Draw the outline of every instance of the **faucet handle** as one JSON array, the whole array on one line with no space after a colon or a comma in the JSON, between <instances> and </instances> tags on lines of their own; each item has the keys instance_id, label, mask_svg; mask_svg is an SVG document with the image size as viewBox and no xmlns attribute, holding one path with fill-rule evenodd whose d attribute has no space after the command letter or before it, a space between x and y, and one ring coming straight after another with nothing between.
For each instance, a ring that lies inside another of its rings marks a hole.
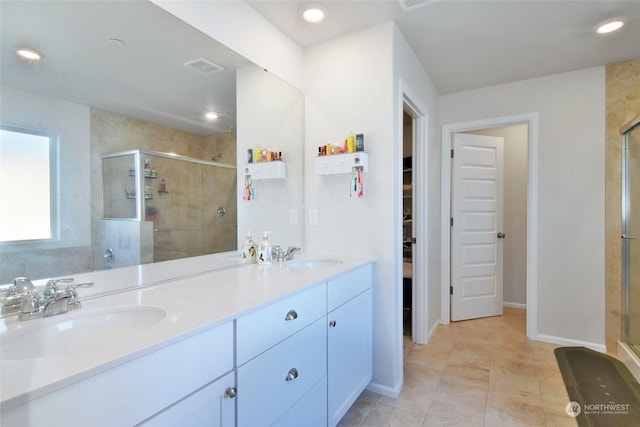
<instances>
[{"instance_id":1,"label":"faucet handle","mask_svg":"<svg viewBox=\"0 0 640 427\"><path fill-rule=\"evenodd\" d=\"M44 298L51 298L58 290L56 283L57 285L57 280L48 280L46 284L43 293Z\"/></svg>"},{"instance_id":2,"label":"faucet handle","mask_svg":"<svg viewBox=\"0 0 640 427\"><path fill-rule=\"evenodd\" d=\"M68 298L68 309L69 311L81 308L81 304L76 290L76 286L72 284L69 284L65 289L66 294L67 292Z\"/></svg>"},{"instance_id":3,"label":"faucet handle","mask_svg":"<svg viewBox=\"0 0 640 427\"><path fill-rule=\"evenodd\" d=\"M39 311L39 298L36 290L28 291L24 296L22 300L21 310L21 314L26 314L35 313Z\"/></svg>"},{"instance_id":4,"label":"faucet handle","mask_svg":"<svg viewBox=\"0 0 640 427\"><path fill-rule=\"evenodd\" d=\"M69 283L73 282L74 278L65 278L61 279L51 279L47 281L43 294L44 298L51 298L58 290L57 284L60 283Z\"/></svg>"},{"instance_id":5,"label":"faucet handle","mask_svg":"<svg viewBox=\"0 0 640 427\"><path fill-rule=\"evenodd\" d=\"M283 256L283 251L280 245L272 245L272 259L275 260L281 260Z\"/></svg>"},{"instance_id":6,"label":"faucet handle","mask_svg":"<svg viewBox=\"0 0 640 427\"><path fill-rule=\"evenodd\" d=\"M21 308L21 311L18 316L18 320L28 320L37 318L41 317L42 313L40 310L40 301L36 290L28 291L23 297Z\"/></svg>"},{"instance_id":7,"label":"faucet handle","mask_svg":"<svg viewBox=\"0 0 640 427\"><path fill-rule=\"evenodd\" d=\"M4 306L15 307L21 304L22 300L22 295L18 293L17 289L15 284L11 284L6 288L5 293L0 299L0 301Z\"/></svg>"},{"instance_id":8,"label":"faucet handle","mask_svg":"<svg viewBox=\"0 0 640 427\"><path fill-rule=\"evenodd\" d=\"M19 277L14 279L14 286L17 293L21 294L25 294L30 291L34 291L36 289L35 287L30 280L26 277Z\"/></svg>"}]
</instances>

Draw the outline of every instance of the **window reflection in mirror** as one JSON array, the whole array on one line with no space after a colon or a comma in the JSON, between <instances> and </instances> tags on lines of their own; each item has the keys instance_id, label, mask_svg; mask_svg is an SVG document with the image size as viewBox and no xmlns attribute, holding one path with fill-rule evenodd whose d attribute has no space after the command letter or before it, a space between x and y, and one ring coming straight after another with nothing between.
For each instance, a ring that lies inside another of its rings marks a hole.
<instances>
[{"instance_id":1,"label":"window reflection in mirror","mask_svg":"<svg viewBox=\"0 0 640 427\"><path fill-rule=\"evenodd\" d=\"M4 208L0 209L0 243L5 243L35 240L48 240L55 237L54 226L55 203L51 203L55 197L56 155L56 137L52 134L7 126L0 126L0 203Z\"/></svg>"}]
</instances>

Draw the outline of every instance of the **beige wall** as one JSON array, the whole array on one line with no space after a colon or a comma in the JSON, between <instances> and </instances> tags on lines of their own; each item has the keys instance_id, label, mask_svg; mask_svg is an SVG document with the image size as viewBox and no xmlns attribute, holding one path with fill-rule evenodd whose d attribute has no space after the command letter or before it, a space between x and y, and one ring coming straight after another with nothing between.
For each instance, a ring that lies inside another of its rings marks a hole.
<instances>
[{"instance_id":1,"label":"beige wall","mask_svg":"<svg viewBox=\"0 0 640 427\"><path fill-rule=\"evenodd\" d=\"M640 58L634 60L613 64L609 64L606 68L606 106L607 112L606 171L606 307L606 337L607 351L616 354L617 342L621 337L622 300L621 241L621 189L622 139L620 131L622 127L640 114Z\"/></svg>"}]
</instances>

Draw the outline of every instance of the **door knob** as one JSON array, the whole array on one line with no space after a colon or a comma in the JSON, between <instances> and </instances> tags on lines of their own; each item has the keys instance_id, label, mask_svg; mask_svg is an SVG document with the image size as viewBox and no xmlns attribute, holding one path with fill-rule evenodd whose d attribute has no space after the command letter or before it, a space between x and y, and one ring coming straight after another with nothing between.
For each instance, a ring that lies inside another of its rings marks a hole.
<instances>
[{"instance_id":1,"label":"door knob","mask_svg":"<svg viewBox=\"0 0 640 427\"><path fill-rule=\"evenodd\" d=\"M231 399L235 398L237 394L237 388L235 387L228 387L225 391L224 396Z\"/></svg>"},{"instance_id":2,"label":"door knob","mask_svg":"<svg viewBox=\"0 0 640 427\"><path fill-rule=\"evenodd\" d=\"M500 233L497 233L497 237L500 239L502 239L506 237L506 234L502 232L498 232Z\"/></svg>"}]
</instances>

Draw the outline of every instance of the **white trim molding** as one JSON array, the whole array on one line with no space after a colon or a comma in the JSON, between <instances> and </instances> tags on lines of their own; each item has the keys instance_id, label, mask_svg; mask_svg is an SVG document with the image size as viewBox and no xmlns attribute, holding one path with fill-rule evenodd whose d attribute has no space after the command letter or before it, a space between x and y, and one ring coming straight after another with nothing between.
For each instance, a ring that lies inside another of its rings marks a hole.
<instances>
[{"instance_id":1,"label":"white trim molding","mask_svg":"<svg viewBox=\"0 0 640 427\"><path fill-rule=\"evenodd\" d=\"M504 301L503 303L503 307L513 308L518 309L522 309L526 310L528 305L520 303L508 302Z\"/></svg>"},{"instance_id":2,"label":"white trim molding","mask_svg":"<svg viewBox=\"0 0 640 427\"><path fill-rule=\"evenodd\" d=\"M539 334L534 340L558 345L560 346L585 347L601 353L606 353L606 345L602 344L570 339L566 338L542 334Z\"/></svg>"}]
</instances>

